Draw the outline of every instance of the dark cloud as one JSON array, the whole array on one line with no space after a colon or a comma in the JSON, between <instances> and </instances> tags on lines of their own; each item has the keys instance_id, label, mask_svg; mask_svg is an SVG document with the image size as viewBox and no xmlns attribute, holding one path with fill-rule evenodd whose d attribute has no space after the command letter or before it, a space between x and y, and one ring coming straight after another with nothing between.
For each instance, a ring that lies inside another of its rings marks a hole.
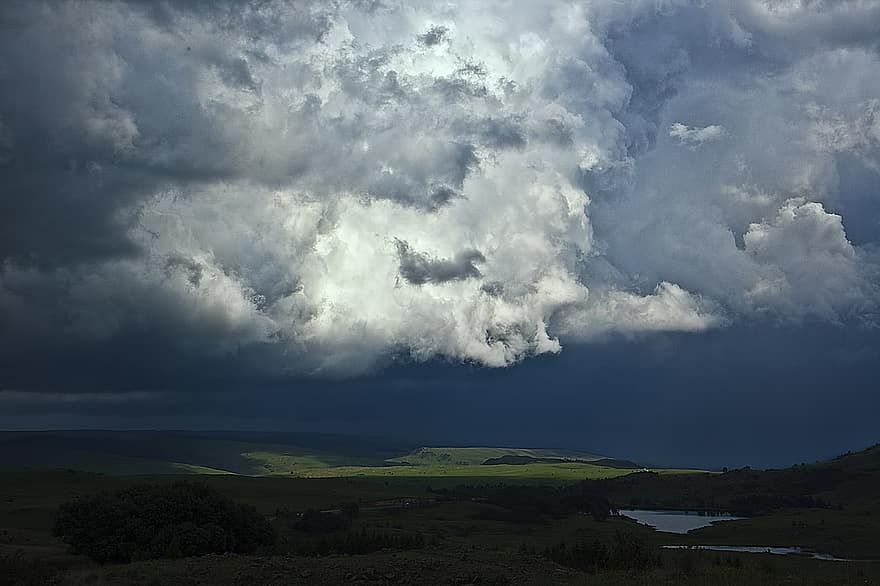
<instances>
[{"instance_id":1,"label":"dark cloud","mask_svg":"<svg viewBox=\"0 0 880 586\"><path fill-rule=\"evenodd\" d=\"M194 286L199 286L202 276L202 265L195 260L178 255L170 255L166 260L164 267L169 276L175 270L181 270L185 272L188 281Z\"/></svg>"},{"instance_id":2,"label":"dark cloud","mask_svg":"<svg viewBox=\"0 0 880 586\"><path fill-rule=\"evenodd\" d=\"M426 31L418 35L417 38L418 42L428 47L432 47L440 44L448 40L450 31L449 27L442 25L433 25Z\"/></svg>"},{"instance_id":3,"label":"dark cloud","mask_svg":"<svg viewBox=\"0 0 880 586\"><path fill-rule=\"evenodd\" d=\"M520 149L526 146L527 136L521 120L514 117L503 119L488 117L481 120L462 121L460 130L461 134L471 134L482 144L497 149Z\"/></svg>"},{"instance_id":4,"label":"dark cloud","mask_svg":"<svg viewBox=\"0 0 880 586\"><path fill-rule=\"evenodd\" d=\"M441 283L472 278L477 278L482 276L476 264L485 262L485 258L479 251L473 250L459 252L453 259L443 259L433 258L426 254L414 251L407 242L397 239L396 244L400 261L399 274L408 282L415 285L421 285L427 283Z\"/></svg>"}]
</instances>

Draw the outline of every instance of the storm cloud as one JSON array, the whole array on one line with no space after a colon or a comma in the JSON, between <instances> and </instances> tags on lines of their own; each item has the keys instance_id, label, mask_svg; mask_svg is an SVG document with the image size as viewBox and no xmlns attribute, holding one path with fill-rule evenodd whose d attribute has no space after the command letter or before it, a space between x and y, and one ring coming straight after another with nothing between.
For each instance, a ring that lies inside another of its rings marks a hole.
<instances>
[{"instance_id":1,"label":"storm cloud","mask_svg":"<svg viewBox=\"0 0 880 586\"><path fill-rule=\"evenodd\" d=\"M398 252L400 259L400 274L409 283L418 285L430 282L443 282L481 277L481 274L475 263L485 262L485 257L478 251L470 250L459 253L452 259L433 259L426 254L413 251L405 241L397 241Z\"/></svg>"},{"instance_id":2,"label":"storm cloud","mask_svg":"<svg viewBox=\"0 0 880 586\"><path fill-rule=\"evenodd\" d=\"M372 372L384 365L441 359L500 368L578 342L655 332L703 332L744 322L877 325L880 252L880 6L871 2L718 1L467 2L419 1L42 2L9 0L0 7L0 347L6 389L57 385L39 364L56 356L79 356L56 363L55 373L77 373L85 386L167 385L176 373L212 370L236 377L346 377Z\"/></svg>"}]
</instances>

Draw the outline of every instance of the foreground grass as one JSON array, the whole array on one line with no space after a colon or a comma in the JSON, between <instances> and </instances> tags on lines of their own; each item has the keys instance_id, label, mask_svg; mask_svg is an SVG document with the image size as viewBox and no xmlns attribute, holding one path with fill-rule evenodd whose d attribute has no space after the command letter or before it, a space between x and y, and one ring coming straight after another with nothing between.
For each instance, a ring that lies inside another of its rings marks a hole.
<instances>
[{"instance_id":1,"label":"foreground grass","mask_svg":"<svg viewBox=\"0 0 880 586\"><path fill-rule=\"evenodd\" d=\"M102 585L185 585L208 584L224 585L341 584L460 584L519 585L576 584L653 586L658 585L715 586L796 584L807 586L848 586L880 583L880 568L866 564L850 565L761 555L740 557L702 552L676 552L664 557L662 567L646 572L624 571L595 574L577 572L529 554L510 555L508 551L453 548L402 552L380 552L364 556L331 556L319 559L281 556L225 556L211 555L199 558L142 562L121 566L83 566L59 574L50 569L27 565L24 570L38 572L39 582L15 582L22 584L57 584L63 586ZM0 557L0 571L6 570L5 576L15 576ZM18 573L27 580L28 573Z\"/></svg>"}]
</instances>

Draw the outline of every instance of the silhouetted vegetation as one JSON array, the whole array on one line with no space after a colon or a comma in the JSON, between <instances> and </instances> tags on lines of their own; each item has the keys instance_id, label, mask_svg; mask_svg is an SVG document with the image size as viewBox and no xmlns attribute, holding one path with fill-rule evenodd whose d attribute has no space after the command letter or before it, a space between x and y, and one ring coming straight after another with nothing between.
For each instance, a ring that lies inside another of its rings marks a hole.
<instances>
[{"instance_id":1,"label":"silhouetted vegetation","mask_svg":"<svg viewBox=\"0 0 880 586\"><path fill-rule=\"evenodd\" d=\"M0 583L21 586L41 586L51 583L58 569L38 559L28 558L19 552L14 554L0 554Z\"/></svg>"},{"instance_id":2,"label":"silhouetted vegetation","mask_svg":"<svg viewBox=\"0 0 880 586\"><path fill-rule=\"evenodd\" d=\"M270 523L253 508L232 501L205 484L184 482L157 485L147 484L131 486L112 493L103 493L78 499L60 506L53 532L70 545L73 552L83 554L99 562L124 562L165 557L172 558L195 556L210 553L251 553L260 548L274 545L275 535Z\"/></svg>"},{"instance_id":3,"label":"silhouetted vegetation","mask_svg":"<svg viewBox=\"0 0 880 586\"><path fill-rule=\"evenodd\" d=\"M361 555L383 550L405 550L420 549L424 547L426 543L424 537L419 533L394 532L377 530L369 530L363 528L358 531L347 531L323 536L316 538L302 538L290 533L282 539L281 548L285 553L296 555L315 557L334 554L353 555Z\"/></svg>"},{"instance_id":4,"label":"silhouetted vegetation","mask_svg":"<svg viewBox=\"0 0 880 586\"><path fill-rule=\"evenodd\" d=\"M278 551L288 554L313 557L319 557L333 554L354 555L365 554L383 550L402 550L419 549L425 546L425 538L419 533L397 531L371 530L363 527L359 530L351 529L352 522L359 514L359 504L351 502L340 505L339 509L322 511L311 509L298 513L280 510L276 512L276 522L280 528L281 537L278 546Z\"/></svg>"},{"instance_id":5,"label":"silhouetted vegetation","mask_svg":"<svg viewBox=\"0 0 880 586\"><path fill-rule=\"evenodd\" d=\"M842 484L860 479L863 473L847 471L833 466L798 466L783 470L758 471L745 468L720 474L697 474L684 476L662 475L650 472L642 472L600 481L584 481L584 484L602 485L611 502L620 508L673 509L696 511L726 511L742 516L756 516L787 508L807 508L830 509L840 506L824 495Z\"/></svg>"},{"instance_id":6,"label":"silhouetted vegetation","mask_svg":"<svg viewBox=\"0 0 880 586\"><path fill-rule=\"evenodd\" d=\"M483 502L505 510L506 512L485 508L479 513L483 518L519 522L531 522L546 518L560 518L573 514L587 514L600 521L607 519L614 511L607 497L606 485L601 481L591 483L580 483L558 487L509 485L487 485L481 486L461 485L453 489L443 489L433 492L439 496L456 500L467 500Z\"/></svg>"},{"instance_id":7,"label":"silhouetted vegetation","mask_svg":"<svg viewBox=\"0 0 880 586\"><path fill-rule=\"evenodd\" d=\"M570 545L563 541L545 549L543 553L544 557L559 564L583 571L598 572L613 570L632 570L645 571L661 566L660 555L656 548L651 547L635 536L617 532L610 546L598 540L587 543L580 541Z\"/></svg>"},{"instance_id":8,"label":"silhouetted vegetation","mask_svg":"<svg viewBox=\"0 0 880 586\"><path fill-rule=\"evenodd\" d=\"M542 457L542 458L523 455L505 455L499 457L489 458L482 462L482 465L521 465L537 463L559 463L570 462L562 458Z\"/></svg>"},{"instance_id":9,"label":"silhouetted vegetation","mask_svg":"<svg viewBox=\"0 0 880 586\"><path fill-rule=\"evenodd\" d=\"M754 493L750 494L738 495L731 499L731 510L741 516L753 516L761 514L769 514L775 510L787 508L817 508L824 509L833 508L824 499L810 495L768 494Z\"/></svg>"},{"instance_id":10,"label":"silhouetted vegetation","mask_svg":"<svg viewBox=\"0 0 880 586\"><path fill-rule=\"evenodd\" d=\"M745 468L720 474L661 475L653 472L640 472L620 477L598 480L586 480L561 487L495 485L479 486L461 485L453 489L431 491L443 498L484 502L502 509L485 508L478 513L478 518L516 522L534 522L544 518L558 518L573 514L588 514L597 520L603 520L622 507L698 511L707 513L728 512L747 517L768 514L781 509L833 509L841 507L825 494L841 484L860 478L861 472L849 471L833 466L797 466L789 469L760 471Z\"/></svg>"},{"instance_id":11,"label":"silhouetted vegetation","mask_svg":"<svg viewBox=\"0 0 880 586\"><path fill-rule=\"evenodd\" d=\"M608 458L602 458L594 460L581 460L559 457L538 457L523 455L505 455L500 457L490 458L482 462L482 465L521 465L541 463L579 463L591 466L599 466L615 468L632 469L641 468L638 464L628 460Z\"/></svg>"},{"instance_id":12,"label":"silhouetted vegetation","mask_svg":"<svg viewBox=\"0 0 880 586\"><path fill-rule=\"evenodd\" d=\"M351 524L351 518L340 512L326 512L309 509L299 515L299 518L294 522L293 526L296 530L311 534L328 533L336 532L345 530L349 528Z\"/></svg>"}]
</instances>

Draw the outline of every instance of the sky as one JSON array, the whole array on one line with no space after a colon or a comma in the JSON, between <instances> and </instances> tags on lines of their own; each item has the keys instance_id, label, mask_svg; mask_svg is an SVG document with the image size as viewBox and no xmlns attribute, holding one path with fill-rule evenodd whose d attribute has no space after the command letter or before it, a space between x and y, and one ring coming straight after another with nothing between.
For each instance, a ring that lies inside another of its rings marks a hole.
<instances>
[{"instance_id":1,"label":"sky","mask_svg":"<svg viewBox=\"0 0 880 586\"><path fill-rule=\"evenodd\" d=\"M832 455L879 441L880 287L880 2L869 0L592 0L485 1L299 0L52 2L7 0L0 7L0 425L7 429L91 427L315 430L404 437L429 443L483 443L577 448L617 456L693 465L780 465Z\"/></svg>"}]
</instances>

